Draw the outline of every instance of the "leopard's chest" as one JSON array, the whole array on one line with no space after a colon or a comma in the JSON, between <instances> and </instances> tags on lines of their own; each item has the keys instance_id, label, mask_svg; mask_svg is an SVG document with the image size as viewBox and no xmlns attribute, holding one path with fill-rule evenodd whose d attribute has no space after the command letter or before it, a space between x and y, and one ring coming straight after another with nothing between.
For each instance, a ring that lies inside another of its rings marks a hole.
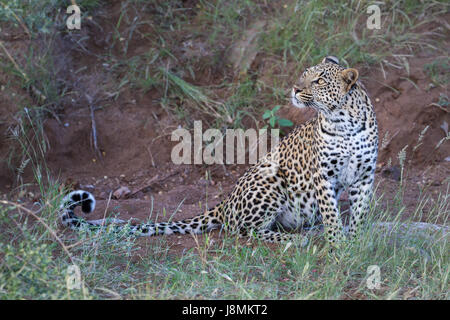
<instances>
[{"instance_id":1,"label":"leopard's chest","mask_svg":"<svg viewBox=\"0 0 450 320\"><path fill-rule=\"evenodd\" d=\"M289 166L285 169L288 174L287 184L288 202L278 220L281 224L287 228L296 228L302 225L306 222L311 222L320 219L318 212L318 201L315 182L314 175L318 173L323 177L325 177L335 192L336 201L338 199L341 192L348 187L352 185L367 174L373 174L373 169L375 165L377 153L377 140L373 133L369 131L363 131L359 133L345 137L329 137L326 141L322 140L309 149L310 153L302 157L303 161L298 160L303 166L302 170L290 170Z\"/></svg>"},{"instance_id":2,"label":"leopard's chest","mask_svg":"<svg viewBox=\"0 0 450 320\"><path fill-rule=\"evenodd\" d=\"M359 134L342 140L339 144L340 148L331 153L331 157L327 160L328 165L325 169L329 178L332 183L341 185L345 188L354 184L363 176L367 173L372 172L375 166L377 155L377 144L375 139L371 139L371 137L366 131ZM333 171L333 175L329 173Z\"/></svg>"}]
</instances>

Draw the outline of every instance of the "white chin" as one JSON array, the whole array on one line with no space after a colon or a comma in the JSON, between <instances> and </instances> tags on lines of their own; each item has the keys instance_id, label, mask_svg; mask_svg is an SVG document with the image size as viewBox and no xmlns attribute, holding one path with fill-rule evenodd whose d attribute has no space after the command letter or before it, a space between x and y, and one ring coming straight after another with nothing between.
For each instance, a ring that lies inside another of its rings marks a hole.
<instances>
[{"instance_id":1,"label":"white chin","mask_svg":"<svg viewBox=\"0 0 450 320\"><path fill-rule=\"evenodd\" d=\"M291 100L294 106L298 108L305 108L306 106L301 102L294 97L292 97Z\"/></svg>"}]
</instances>

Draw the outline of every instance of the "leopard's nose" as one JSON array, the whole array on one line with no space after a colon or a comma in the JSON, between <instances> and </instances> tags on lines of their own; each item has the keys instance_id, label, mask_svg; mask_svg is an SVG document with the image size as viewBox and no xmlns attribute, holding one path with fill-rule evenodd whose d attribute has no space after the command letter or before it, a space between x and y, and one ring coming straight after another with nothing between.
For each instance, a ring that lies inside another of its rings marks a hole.
<instances>
[{"instance_id":1,"label":"leopard's nose","mask_svg":"<svg viewBox=\"0 0 450 320\"><path fill-rule=\"evenodd\" d=\"M301 88L297 86L293 86L293 90L294 94L296 94L302 91L302 89Z\"/></svg>"}]
</instances>

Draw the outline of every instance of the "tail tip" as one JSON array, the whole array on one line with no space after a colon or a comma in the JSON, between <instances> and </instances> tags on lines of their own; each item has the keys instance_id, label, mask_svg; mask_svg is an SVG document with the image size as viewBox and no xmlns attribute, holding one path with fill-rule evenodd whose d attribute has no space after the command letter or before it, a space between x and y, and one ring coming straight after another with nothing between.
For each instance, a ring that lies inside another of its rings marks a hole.
<instances>
[{"instance_id":1,"label":"tail tip","mask_svg":"<svg viewBox=\"0 0 450 320\"><path fill-rule=\"evenodd\" d=\"M78 191L74 191L69 194L69 198L72 202L79 203L81 206L82 211L85 213L90 213L94 211L96 202L94 196L90 193L86 191L82 190L76 190Z\"/></svg>"}]
</instances>

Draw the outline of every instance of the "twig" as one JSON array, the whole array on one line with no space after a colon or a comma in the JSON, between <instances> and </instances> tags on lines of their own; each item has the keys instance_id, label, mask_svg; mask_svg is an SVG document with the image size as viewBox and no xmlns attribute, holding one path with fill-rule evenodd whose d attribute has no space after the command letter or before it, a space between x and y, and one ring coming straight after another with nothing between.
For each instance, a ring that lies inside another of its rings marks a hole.
<instances>
[{"instance_id":1,"label":"twig","mask_svg":"<svg viewBox=\"0 0 450 320\"><path fill-rule=\"evenodd\" d=\"M428 106L433 106L437 107L447 113L449 113L450 111L446 109L442 106L437 103L432 103Z\"/></svg>"},{"instance_id":2,"label":"twig","mask_svg":"<svg viewBox=\"0 0 450 320\"><path fill-rule=\"evenodd\" d=\"M103 220L103 222L101 226L103 227L105 223L106 219L107 210L108 210L110 204L112 193L111 191L109 194L109 195L106 207L104 211Z\"/></svg>"},{"instance_id":3,"label":"twig","mask_svg":"<svg viewBox=\"0 0 450 320\"><path fill-rule=\"evenodd\" d=\"M94 150L98 157L101 159L102 157L101 153L98 148L97 135L96 123L95 119L93 101L92 97L88 94L85 94L86 98L87 98L90 110L91 121L92 127L92 134L93 138Z\"/></svg>"},{"instance_id":4,"label":"twig","mask_svg":"<svg viewBox=\"0 0 450 320\"><path fill-rule=\"evenodd\" d=\"M141 191L149 187L157 181L159 177L159 175L157 175L153 177L142 186L135 189L126 197L129 198L130 198L140 191Z\"/></svg>"},{"instance_id":5,"label":"twig","mask_svg":"<svg viewBox=\"0 0 450 320\"><path fill-rule=\"evenodd\" d=\"M152 153L149 147L146 147L147 150L149 154L151 162L153 167L156 167L152 154Z\"/></svg>"},{"instance_id":6,"label":"twig","mask_svg":"<svg viewBox=\"0 0 450 320\"><path fill-rule=\"evenodd\" d=\"M32 211L28 209L17 203L12 202L5 200L0 200L0 203L16 207L16 208L24 210L25 212L34 217L37 221L43 225L56 240L61 246L68 256L71 262L74 263L72 256L62 241L58 236L53 229L52 229L38 216Z\"/></svg>"},{"instance_id":7,"label":"twig","mask_svg":"<svg viewBox=\"0 0 450 320\"><path fill-rule=\"evenodd\" d=\"M92 105L90 105L90 110L92 126L92 130L94 149L95 151L99 157L100 158L101 158L101 154L98 148L97 135L96 124L94 114L94 109Z\"/></svg>"},{"instance_id":8,"label":"twig","mask_svg":"<svg viewBox=\"0 0 450 320\"><path fill-rule=\"evenodd\" d=\"M150 187L154 184L157 183L161 183L169 178L174 176L175 175L180 173L181 171L181 169L177 170L176 170L160 178L158 174L147 181L144 185L137 188L132 191L127 197L127 198L131 198L132 197L139 192L145 190L145 189Z\"/></svg>"}]
</instances>

